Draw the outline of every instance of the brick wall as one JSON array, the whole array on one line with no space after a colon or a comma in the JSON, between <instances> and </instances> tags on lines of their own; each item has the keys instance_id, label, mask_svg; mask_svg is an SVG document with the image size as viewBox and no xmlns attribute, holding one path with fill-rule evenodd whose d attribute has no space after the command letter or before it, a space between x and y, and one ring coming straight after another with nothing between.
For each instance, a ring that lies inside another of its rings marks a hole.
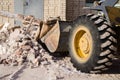
<instances>
[{"instance_id":1,"label":"brick wall","mask_svg":"<svg viewBox=\"0 0 120 80\"><path fill-rule=\"evenodd\" d=\"M66 20L73 20L77 18L78 16L86 14L93 12L89 10L84 10L83 7L85 7L86 3L85 0L65 0L67 1L66 4Z\"/></svg>"},{"instance_id":2,"label":"brick wall","mask_svg":"<svg viewBox=\"0 0 120 80\"><path fill-rule=\"evenodd\" d=\"M0 10L7 11L13 13L14 11L14 0L0 0ZM14 19L11 19L6 17L0 16L0 24L2 24L6 22L9 22L10 24L10 26L14 26Z\"/></svg>"},{"instance_id":3,"label":"brick wall","mask_svg":"<svg viewBox=\"0 0 120 80\"><path fill-rule=\"evenodd\" d=\"M62 19L65 20L65 16L66 12L65 13L66 7L66 0L44 0L44 19L46 19L50 17L56 17L61 16Z\"/></svg>"},{"instance_id":4,"label":"brick wall","mask_svg":"<svg viewBox=\"0 0 120 80\"><path fill-rule=\"evenodd\" d=\"M47 19L49 17L55 17L60 16L62 20L73 20L79 16L84 14L91 13L91 11L89 10L83 10L82 8L86 5L85 0L44 0L44 19Z\"/></svg>"}]
</instances>

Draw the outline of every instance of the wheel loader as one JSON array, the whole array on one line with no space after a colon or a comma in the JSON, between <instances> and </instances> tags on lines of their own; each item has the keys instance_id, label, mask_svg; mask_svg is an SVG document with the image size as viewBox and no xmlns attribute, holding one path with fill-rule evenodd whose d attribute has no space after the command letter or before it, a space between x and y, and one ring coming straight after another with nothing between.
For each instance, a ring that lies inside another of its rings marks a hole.
<instances>
[{"instance_id":1,"label":"wheel loader","mask_svg":"<svg viewBox=\"0 0 120 80\"><path fill-rule=\"evenodd\" d=\"M95 6L91 7L86 7L83 9L90 9L96 12L94 13L96 14L91 14L79 16L78 18L72 21L62 21L58 18L50 18L49 20L45 21L41 21L39 24L39 26L36 30L34 36L35 34L35 40L36 40L42 44L44 44L48 51L52 54L62 53L70 51L69 52L71 58L71 62L72 62L74 67L75 67L79 70L86 73L100 73L104 71L109 69L112 64L113 60L120 54L118 54L119 42L118 44L119 36L120 17L120 13L119 4L117 4L120 0L105 0L103 1L99 1ZM26 20L31 20L27 18ZM0 14L2 13L1 11Z\"/></svg>"},{"instance_id":2,"label":"wheel loader","mask_svg":"<svg viewBox=\"0 0 120 80\"><path fill-rule=\"evenodd\" d=\"M114 59L118 53L117 54L118 42L117 44L118 38L118 31L120 24L120 13L119 4L116 4L120 1L118 0L107 0L103 1L100 1L96 3L98 4L92 7L86 8L84 9L90 9L95 11L95 14L91 14L79 16L78 18L73 21L59 21L61 20L48 21L49 24L43 24L40 30L40 33L38 37L41 42L45 44L47 48L51 53L56 54L56 53L69 51L70 56L74 67L83 72L90 73L100 73L104 71L109 69Z\"/></svg>"}]
</instances>

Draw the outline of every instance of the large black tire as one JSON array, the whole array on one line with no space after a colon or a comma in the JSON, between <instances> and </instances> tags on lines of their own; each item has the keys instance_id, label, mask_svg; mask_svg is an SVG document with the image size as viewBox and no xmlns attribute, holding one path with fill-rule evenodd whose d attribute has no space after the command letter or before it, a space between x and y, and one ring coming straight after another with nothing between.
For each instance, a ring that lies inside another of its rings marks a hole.
<instances>
[{"instance_id":1,"label":"large black tire","mask_svg":"<svg viewBox=\"0 0 120 80\"><path fill-rule=\"evenodd\" d=\"M83 16L77 18L74 22L73 28L71 30L69 38L69 51L71 58L71 60L73 64L77 69L83 71L81 72L90 73L101 73L103 71L108 70L111 65L112 65L112 61L115 57L114 55L117 49L116 46L117 40L115 38L116 33L112 30L112 28L103 17L96 15L91 14ZM84 34L86 32L87 35L91 37L88 40L87 38L83 39L86 42L83 41L83 43L79 41L83 40L82 39L81 39ZM84 51L88 49L88 52L86 52ZM81 38L79 38L80 36ZM86 44L87 42L87 46ZM85 57L84 55L85 53ZM80 40L77 40L78 39ZM88 47L85 47L86 46Z\"/></svg>"}]
</instances>

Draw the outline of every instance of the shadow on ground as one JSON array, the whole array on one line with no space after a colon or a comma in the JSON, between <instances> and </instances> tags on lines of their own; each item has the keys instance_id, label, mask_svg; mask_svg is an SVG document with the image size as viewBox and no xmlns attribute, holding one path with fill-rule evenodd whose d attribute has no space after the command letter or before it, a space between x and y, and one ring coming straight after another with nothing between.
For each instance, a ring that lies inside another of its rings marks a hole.
<instances>
[{"instance_id":1,"label":"shadow on ground","mask_svg":"<svg viewBox=\"0 0 120 80\"><path fill-rule=\"evenodd\" d=\"M117 60L113 61L113 64L109 70L104 72L104 74L120 74L120 60Z\"/></svg>"}]
</instances>

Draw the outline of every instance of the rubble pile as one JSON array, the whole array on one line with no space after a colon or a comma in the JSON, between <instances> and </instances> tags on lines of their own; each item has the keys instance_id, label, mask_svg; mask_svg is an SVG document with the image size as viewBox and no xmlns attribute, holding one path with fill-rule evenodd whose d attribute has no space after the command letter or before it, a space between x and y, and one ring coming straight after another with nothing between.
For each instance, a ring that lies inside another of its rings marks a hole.
<instances>
[{"instance_id":1,"label":"rubble pile","mask_svg":"<svg viewBox=\"0 0 120 80\"><path fill-rule=\"evenodd\" d=\"M35 67L39 65L42 61L44 61L45 58L44 57L46 52L45 51L42 47L36 40L36 39L38 32L37 32L40 26L39 26L41 22L42 21L36 20L33 16L29 16L25 18L23 22L23 25L19 27L20 26L17 26L13 28L8 30L8 26L3 30L1 31L0 29L0 64L11 65L15 66L20 65L21 65L25 62L29 62L31 67Z\"/></svg>"},{"instance_id":2,"label":"rubble pile","mask_svg":"<svg viewBox=\"0 0 120 80\"><path fill-rule=\"evenodd\" d=\"M47 51L45 51L41 44L37 42L39 34L40 26L42 23L42 21L38 20L34 20L36 19L32 16L27 16L29 17L24 17L23 24L22 26L16 26L12 28L9 28L9 25L3 25L3 27L4 28L0 29L0 64L15 66L16 66L20 67L5 80L15 80L16 76L20 75L21 74L20 72L27 67L34 68L39 66L40 67L45 70L46 77L52 80L60 80L64 79L66 74L76 73L76 69L73 67L69 57L56 57L49 55ZM24 72L23 73L24 75Z\"/></svg>"}]
</instances>

